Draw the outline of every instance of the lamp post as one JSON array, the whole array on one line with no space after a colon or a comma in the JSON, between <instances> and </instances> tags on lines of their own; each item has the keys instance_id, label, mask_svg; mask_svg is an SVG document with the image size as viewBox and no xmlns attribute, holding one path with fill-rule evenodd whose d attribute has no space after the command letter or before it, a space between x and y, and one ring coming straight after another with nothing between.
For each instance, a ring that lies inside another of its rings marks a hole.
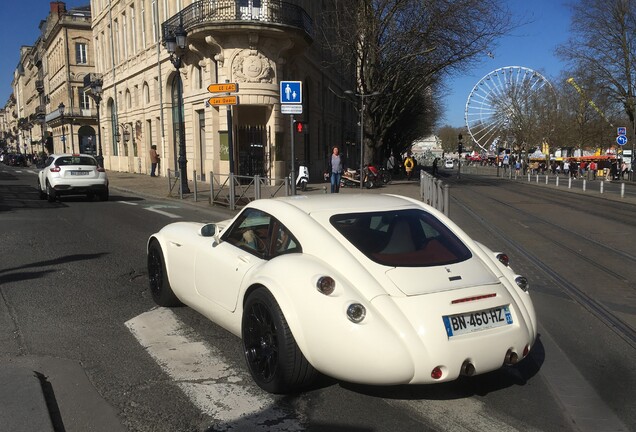
<instances>
[{"instance_id":1,"label":"lamp post","mask_svg":"<svg viewBox=\"0 0 636 432\"><path fill-rule=\"evenodd\" d=\"M347 90L343 93L354 96L360 97L361 101L360 116L360 188L363 189L365 181L364 180L364 118L365 102L365 98L380 95L381 93L376 91L376 92L366 94L364 93L356 93L351 90Z\"/></svg>"},{"instance_id":2,"label":"lamp post","mask_svg":"<svg viewBox=\"0 0 636 432\"><path fill-rule=\"evenodd\" d=\"M187 33L180 24L176 30L163 40L171 62L176 70L178 87L178 123L179 153L178 162L180 174L182 193L190 193L187 177L187 168L186 147L183 108L183 88L181 78L180 69L182 62L182 58L183 54L177 54L177 49L184 50L186 46L187 38Z\"/></svg>"},{"instance_id":3,"label":"lamp post","mask_svg":"<svg viewBox=\"0 0 636 432\"><path fill-rule=\"evenodd\" d=\"M61 102L58 107L59 114L61 119L62 134L63 152L64 153L66 153L66 138L65 134L64 117L65 106L63 102Z\"/></svg>"},{"instance_id":4,"label":"lamp post","mask_svg":"<svg viewBox=\"0 0 636 432\"><path fill-rule=\"evenodd\" d=\"M103 168L103 161L104 161L102 149L101 125L100 112L100 103L102 99L103 90L102 86L104 81L98 78L91 82L90 86L91 92L89 93L95 103L97 112L98 132L98 155L96 158L99 166Z\"/></svg>"}]
</instances>

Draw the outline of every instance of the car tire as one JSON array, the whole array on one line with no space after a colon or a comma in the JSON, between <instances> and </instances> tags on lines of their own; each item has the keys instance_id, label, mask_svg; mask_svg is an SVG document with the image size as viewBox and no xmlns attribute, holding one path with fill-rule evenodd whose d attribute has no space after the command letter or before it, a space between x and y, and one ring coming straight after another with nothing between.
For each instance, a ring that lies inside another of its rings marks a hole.
<instances>
[{"instance_id":1,"label":"car tire","mask_svg":"<svg viewBox=\"0 0 636 432\"><path fill-rule=\"evenodd\" d=\"M108 201L109 199L109 191L107 188L106 190L102 192L101 191L99 196L101 201Z\"/></svg>"},{"instance_id":2,"label":"car tire","mask_svg":"<svg viewBox=\"0 0 636 432\"><path fill-rule=\"evenodd\" d=\"M38 179L37 185L39 198L41 200L43 200L47 198L47 194L45 190L42 188L40 180Z\"/></svg>"},{"instance_id":3,"label":"car tire","mask_svg":"<svg viewBox=\"0 0 636 432\"><path fill-rule=\"evenodd\" d=\"M160 306L167 307L174 307L182 304L174 293L170 285L166 269L163 253L158 241L155 240L150 243L148 251L147 266L150 292L155 303Z\"/></svg>"},{"instance_id":4,"label":"car tire","mask_svg":"<svg viewBox=\"0 0 636 432\"><path fill-rule=\"evenodd\" d=\"M52 203L55 202L57 195L55 191L56 190L51 187L50 183L47 182L46 187L46 194L48 202Z\"/></svg>"},{"instance_id":5,"label":"car tire","mask_svg":"<svg viewBox=\"0 0 636 432\"><path fill-rule=\"evenodd\" d=\"M315 381L318 375L316 370L306 359L296 343L292 333L278 304L270 292L264 288L258 288L249 294L245 302L242 320L242 336L245 358L252 377L258 386L269 393L280 394L292 393L307 387Z\"/></svg>"}]
</instances>

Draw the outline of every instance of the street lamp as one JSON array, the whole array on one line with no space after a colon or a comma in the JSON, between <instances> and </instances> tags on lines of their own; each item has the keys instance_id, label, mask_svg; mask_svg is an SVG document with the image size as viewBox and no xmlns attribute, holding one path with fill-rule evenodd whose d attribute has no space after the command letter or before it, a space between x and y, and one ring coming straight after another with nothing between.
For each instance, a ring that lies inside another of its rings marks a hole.
<instances>
[{"instance_id":1,"label":"street lamp","mask_svg":"<svg viewBox=\"0 0 636 432\"><path fill-rule=\"evenodd\" d=\"M65 134L64 117L65 106L63 102L61 102L58 107L58 111L61 119L62 134L63 152L64 153L66 153L66 138Z\"/></svg>"},{"instance_id":2,"label":"street lamp","mask_svg":"<svg viewBox=\"0 0 636 432\"><path fill-rule=\"evenodd\" d=\"M96 158L99 166L103 168L103 159L101 130L100 109L100 103L102 99L103 91L103 87L102 89L103 82L101 78L97 78L90 82L90 86L91 92L89 93L95 103L97 112L98 132L98 155Z\"/></svg>"},{"instance_id":3,"label":"street lamp","mask_svg":"<svg viewBox=\"0 0 636 432\"><path fill-rule=\"evenodd\" d=\"M356 93L351 90L347 90L343 93L354 96L360 97L361 101L360 118L360 188L363 189L364 185L364 118L365 102L365 98L380 95L381 93L376 91L376 92L366 94L364 93Z\"/></svg>"},{"instance_id":4,"label":"street lamp","mask_svg":"<svg viewBox=\"0 0 636 432\"><path fill-rule=\"evenodd\" d=\"M186 46L187 38L187 33L180 24L178 28L164 39L164 44L169 54L171 62L175 68L177 76L175 81L178 85L178 113L179 119L178 123L179 153L178 161L180 174L182 193L190 193L187 177L187 168L186 147L183 108L183 88L180 71L183 53L177 55L177 49L184 50Z\"/></svg>"}]
</instances>

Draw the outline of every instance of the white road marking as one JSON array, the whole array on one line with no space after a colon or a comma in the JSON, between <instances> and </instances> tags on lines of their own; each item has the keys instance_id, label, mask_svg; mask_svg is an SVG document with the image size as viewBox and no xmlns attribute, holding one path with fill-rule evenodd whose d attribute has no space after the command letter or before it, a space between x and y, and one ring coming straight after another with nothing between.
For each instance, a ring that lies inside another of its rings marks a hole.
<instances>
[{"instance_id":1,"label":"white road marking","mask_svg":"<svg viewBox=\"0 0 636 432\"><path fill-rule=\"evenodd\" d=\"M144 208L144 210L145 210L157 213L173 219L180 218L182 216L171 213L160 210L157 209L152 207Z\"/></svg>"},{"instance_id":2,"label":"white road marking","mask_svg":"<svg viewBox=\"0 0 636 432\"><path fill-rule=\"evenodd\" d=\"M299 420L290 417L290 413L276 407L274 396L258 391L254 391L253 386L247 385L252 379L245 371L236 369L225 362L220 352L215 348L191 338L191 330L185 327L172 311L166 308L155 308L124 323L138 341L169 376L174 380L195 406L221 423L214 426L214 430L225 431L284 431L292 432L304 430Z\"/></svg>"},{"instance_id":3,"label":"white road marking","mask_svg":"<svg viewBox=\"0 0 636 432\"><path fill-rule=\"evenodd\" d=\"M155 205L147 207L144 207L144 210L151 211L173 219L182 218L182 216L172 213L161 210L158 209L163 208L180 208L176 206L170 206L164 205L158 204L160 205ZM133 206L137 206L139 204L134 202L122 201L117 201L120 203L129 205Z\"/></svg>"}]
</instances>

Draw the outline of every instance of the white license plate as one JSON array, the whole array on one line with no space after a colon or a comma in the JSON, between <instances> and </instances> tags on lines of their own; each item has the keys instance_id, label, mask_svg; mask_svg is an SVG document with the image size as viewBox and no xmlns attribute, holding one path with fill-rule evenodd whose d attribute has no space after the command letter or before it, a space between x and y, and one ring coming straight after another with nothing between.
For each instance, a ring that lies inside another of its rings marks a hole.
<instances>
[{"instance_id":1,"label":"white license plate","mask_svg":"<svg viewBox=\"0 0 636 432\"><path fill-rule=\"evenodd\" d=\"M73 175L88 175L89 173L89 171L70 171L70 174Z\"/></svg>"},{"instance_id":2,"label":"white license plate","mask_svg":"<svg viewBox=\"0 0 636 432\"><path fill-rule=\"evenodd\" d=\"M448 316L443 316L443 319L447 334L449 338L460 335L488 329L512 324L512 318L508 305L502 307Z\"/></svg>"}]
</instances>

